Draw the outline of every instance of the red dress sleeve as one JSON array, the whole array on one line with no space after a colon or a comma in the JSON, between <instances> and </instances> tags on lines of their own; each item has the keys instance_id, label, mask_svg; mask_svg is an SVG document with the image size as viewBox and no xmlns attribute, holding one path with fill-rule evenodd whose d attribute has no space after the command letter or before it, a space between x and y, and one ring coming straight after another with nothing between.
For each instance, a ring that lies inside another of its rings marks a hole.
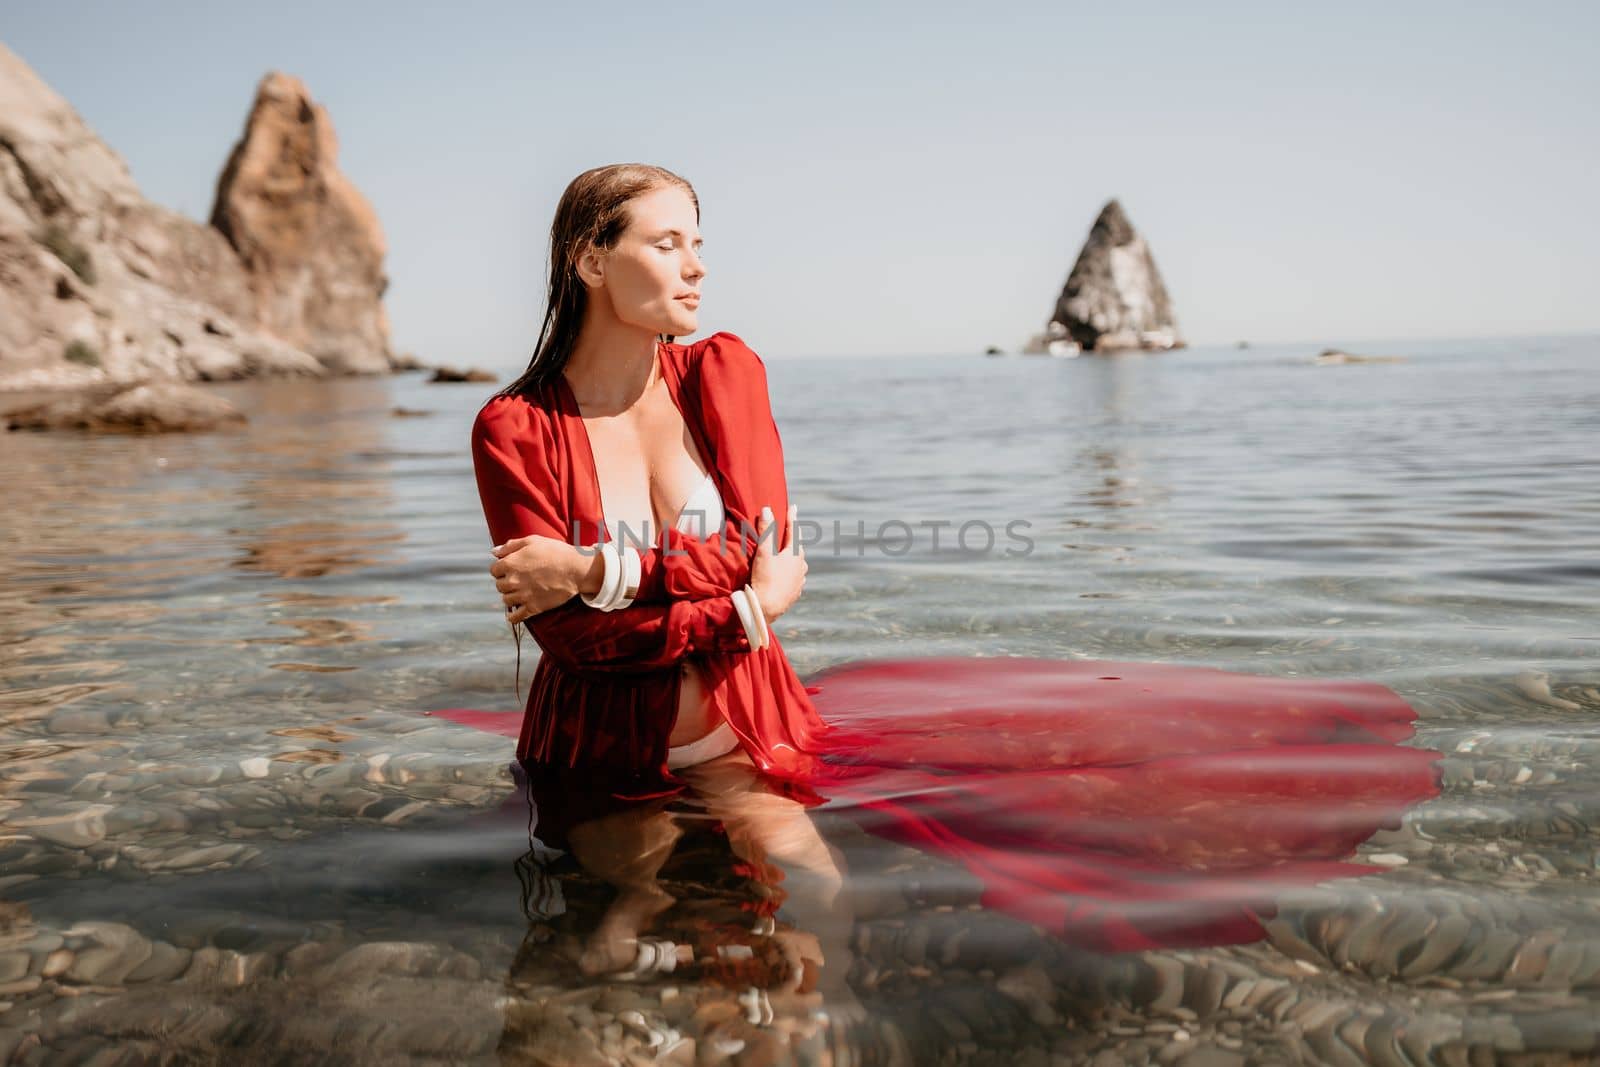
<instances>
[{"instance_id":1,"label":"red dress sleeve","mask_svg":"<svg viewBox=\"0 0 1600 1067\"><path fill-rule=\"evenodd\" d=\"M723 492L725 519L722 529L703 540L672 527L666 531L665 544L641 552L640 599L653 601L710 596L742 587L749 580L757 546L757 521L762 504L772 507L777 529L767 535L774 551L786 544L788 500L781 440L772 412L764 361L736 335L722 330L704 340L699 358L687 369L682 391L686 417L698 420L714 455L706 458L735 492Z\"/></svg>"},{"instance_id":2,"label":"red dress sleeve","mask_svg":"<svg viewBox=\"0 0 1600 1067\"><path fill-rule=\"evenodd\" d=\"M635 601L651 602L716 595L710 590L731 591L744 586L751 578L755 538L742 536L738 521L729 514L721 529L702 540L673 526L665 529L665 544L638 546L640 561L639 589Z\"/></svg>"},{"instance_id":3,"label":"red dress sleeve","mask_svg":"<svg viewBox=\"0 0 1600 1067\"><path fill-rule=\"evenodd\" d=\"M566 603L524 620L542 650L568 670L638 672L660 670L695 652L750 651L749 640L726 589L712 589L699 599L678 599L669 603L640 604L609 612L592 609L576 595ZM493 543L535 534L571 541L559 503L555 440L543 412L525 399L497 396L487 402L476 417L471 436L471 451L481 501Z\"/></svg>"},{"instance_id":4,"label":"red dress sleeve","mask_svg":"<svg viewBox=\"0 0 1600 1067\"><path fill-rule=\"evenodd\" d=\"M766 368L760 357L733 333L721 332L710 337L695 373L702 409L713 414L702 421L728 483L740 490L728 506L730 516L744 520L737 529L750 531L743 548L747 557L754 555L756 519L763 504L772 509L776 522L774 548L784 545L788 536L788 492L781 439L771 409Z\"/></svg>"},{"instance_id":5,"label":"red dress sleeve","mask_svg":"<svg viewBox=\"0 0 1600 1067\"><path fill-rule=\"evenodd\" d=\"M773 545L782 546L787 535L789 502L782 445L769 400L767 372L763 360L736 335L722 331L710 337L685 372L684 403L692 407L723 481L723 506L743 538L746 555L755 555L755 520L764 504L774 510ZM817 754L827 729L784 651L778 632L772 631L770 644L746 656L707 656L715 711L727 719L753 762L765 774L801 784L816 770ZM686 566L667 577L692 587L700 574Z\"/></svg>"}]
</instances>

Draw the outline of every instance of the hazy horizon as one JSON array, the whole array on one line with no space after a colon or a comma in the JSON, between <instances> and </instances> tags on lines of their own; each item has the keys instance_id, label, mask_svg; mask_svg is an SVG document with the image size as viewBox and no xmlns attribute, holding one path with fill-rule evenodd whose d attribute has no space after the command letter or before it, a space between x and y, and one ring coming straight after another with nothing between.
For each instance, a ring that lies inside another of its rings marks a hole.
<instances>
[{"instance_id":1,"label":"hazy horizon","mask_svg":"<svg viewBox=\"0 0 1600 1067\"><path fill-rule=\"evenodd\" d=\"M386 234L393 347L433 362L520 366L538 336L549 220L562 187L583 168L627 159L660 163L696 184L708 267L700 333L731 329L772 357L1015 350L1043 324L1097 212L1114 196L1149 243L1191 346L1318 344L1341 347L1421 340L1580 336L1600 331L1591 293L1600 278L1600 223L1584 179L1599 155L1590 105L1600 81L1586 54L1600 21L1592 5L1538 4L1531 15L1424 5L1291 12L1245 4L1143 15L1084 9L822 7L747 15L717 5L688 14L643 4L542 14L512 5L393 9L376 21L354 8L223 9L182 2L144 11L69 3L13 11L1 37L125 160L147 198L200 220L207 217L217 174L241 131L258 82L271 69L299 76L335 123L341 169L373 203Z\"/></svg>"}]
</instances>

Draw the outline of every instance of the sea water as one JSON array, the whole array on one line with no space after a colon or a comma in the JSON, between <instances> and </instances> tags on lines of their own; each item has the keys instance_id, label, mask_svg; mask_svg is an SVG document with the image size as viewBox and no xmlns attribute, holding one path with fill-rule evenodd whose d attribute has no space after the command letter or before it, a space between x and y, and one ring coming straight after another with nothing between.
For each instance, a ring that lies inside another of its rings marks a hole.
<instances>
[{"instance_id":1,"label":"sea water","mask_svg":"<svg viewBox=\"0 0 1600 1067\"><path fill-rule=\"evenodd\" d=\"M517 713L512 657L466 441L491 385L426 385L420 377L213 386L250 416L241 433L137 437L12 433L1 440L0 539L0 1049L27 1063L78 1062L116 1048L128 1062L289 1062L820 1062L847 1047L868 1063L1146 1062L1547 1062L1596 1050L1600 953L1600 615L1600 338L1377 342L1357 349L1401 361L1318 365L1318 345L1261 345L1073 358L913 354L876 358L767 356L769 383L810 566L805 596L777 627L801 676L856 659L933 655L1153 661L1297 678L1364 678L1390 687L1418 710L1417 744L1442 752L1443 792L1360 850L1381 872L1285 895L1258 943L1098 955L984 906L968 872L820 811L814 826L847 863L848 947L821 993L774 981L785 961L739 945L690 947L704 959L630 981L582 974L573 962L614 892L532 841L508 770L512 741L428 715L455 706ZM660 930L759 928L771 893L705 821L685 827L661 876ZM808 932L778 908L786 951Z\"/></svg>"}]
</instances>

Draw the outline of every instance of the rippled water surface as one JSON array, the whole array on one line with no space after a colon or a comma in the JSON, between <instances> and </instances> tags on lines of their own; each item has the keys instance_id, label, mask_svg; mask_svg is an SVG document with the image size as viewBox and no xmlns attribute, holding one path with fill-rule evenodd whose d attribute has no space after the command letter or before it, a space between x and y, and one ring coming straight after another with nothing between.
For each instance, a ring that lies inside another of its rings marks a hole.
<instances>
[{"instance_id":1,"label":"rippled water surface","mask_svg":"<svg viewBox=\"0 0 1600 1067\"><path fill-rule=\"evenodd\" d=\"M613 888L531 842L508 766L512 740L428 715L445 708L515 711L513 663L465 442L487 386L427 386L417 378L217 387L251 417L243 433L143 438L11 434L2 438L0 577L0 1062L699 1063L1586 1063L1600 1045L1600 835L1600 340L1397 343L1403 363L1318 366L1308 345L1075 359L951 357L767 361L799 517L819 523L804 600L778 625L801 676L856 659L931 655L1143 660L1269 675L1377 680L1417 708L1417 745L1442 751L1443 793L1361 848L1380 873L1285 893L1262 941L1099 955L983 906L966 871L821 810L812 823L847 867L840 911L808 910L802 874L763 871L714 818L682 814L670 832L617 830L624 854L662 848L660 931L677 931L684 967L631 980L585 976L575 963L614 896ZM830 960L798 982L818 944Z\"/></svg>"}]
</instances>

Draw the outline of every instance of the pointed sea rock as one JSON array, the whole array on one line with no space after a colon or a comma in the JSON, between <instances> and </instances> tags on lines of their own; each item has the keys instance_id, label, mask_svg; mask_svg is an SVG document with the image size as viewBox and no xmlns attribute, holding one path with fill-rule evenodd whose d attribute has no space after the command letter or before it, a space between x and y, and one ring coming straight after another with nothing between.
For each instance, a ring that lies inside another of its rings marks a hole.
<instances>
[{"instance_id":1,"label":"pointed sea rock","mask_svg":"<svg viewBox=\"0 0 1600 1067\"><path fill-rule=\"evenodd\" d=\"M389 326L381 298L388 283L382 267L386 244L377 217L368 201L341 172L337 164L338 146L331 118L298 78L275 71L262 78L243 133L219 178L210 222L237 252L250 278L261 328L313 355L334 373L378 373L390 370Z\"/></svg>"},{"instance_id":2,"label":"pointed sea rock","mask_svg":"<svg viewBox=\"0 0 1600 1067\"><path fill-rule=\"evenodd\" d=\"M1072 269L1046 329L1045 338L1068 337L1088 352L1127 348L1162 349L1183 347L1170 299L1145 240L1134 229L1118 201L1113 199L1102 208Z\"/></svg>"}]
</instances>

